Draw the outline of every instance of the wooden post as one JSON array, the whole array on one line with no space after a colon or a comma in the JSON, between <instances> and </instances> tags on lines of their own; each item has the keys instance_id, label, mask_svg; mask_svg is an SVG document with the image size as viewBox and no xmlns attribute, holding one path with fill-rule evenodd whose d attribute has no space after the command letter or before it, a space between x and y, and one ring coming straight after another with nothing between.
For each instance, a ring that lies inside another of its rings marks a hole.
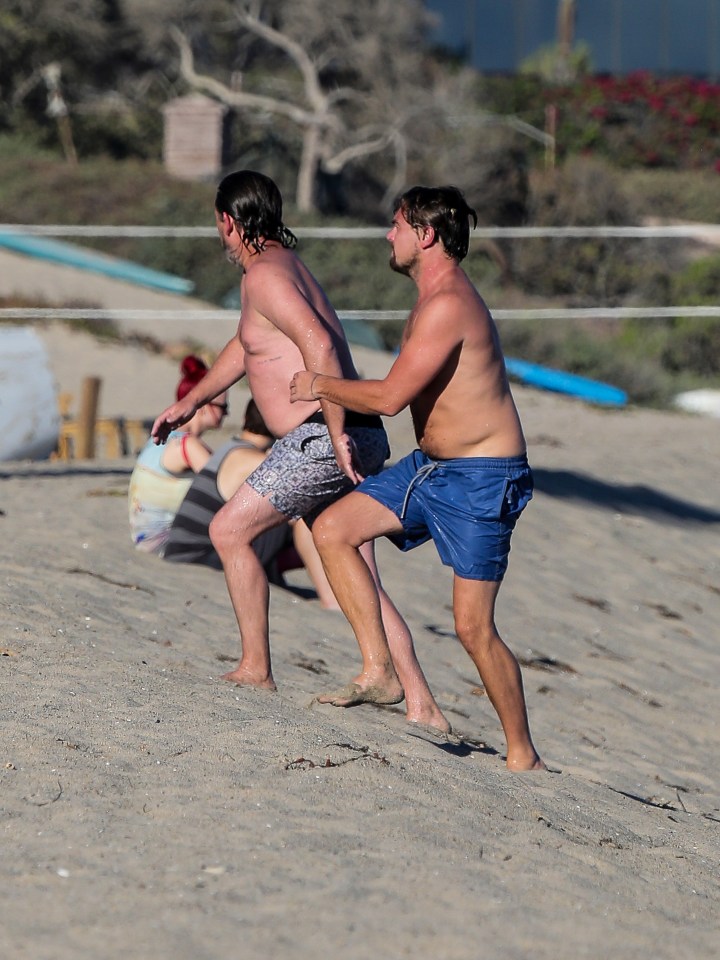
<instances>
[{"instance_id":1,"label":"wooden post","mask_svg":"<svg viewBox=\"0 0 720 960\"><path fill-rule=\"evenodd\" d=\"M77 449L75 455L79 459L93 459L95 455L95 428L101 380L97 377L86 377L82 384L81 400L78 415Z\"/></svg>"},{"instance_id":2,"label":"wooden post","mask_svg":"<svg viewBox=\"0 0 720 960\"><path fill-rule=\"evenodd\" d=\"M57 121L60 140L62 145L66 160L71 166L76 166L78 161L77 154L74 143L71 124L69 117L67 113L58 117Z\"/></svg>"},{"instance_id":3,"label":"wooden post","mask_svg":"<svg viewBox=\"0 0 720 960\"><path fill-rule=\"evenodd\" d=\"M551 170L555 168L556 156L557 113L558 113L556 104L547 104L545 108L545 131L547 138L545 148L545 168Z\"/></svg>"}]
</instances>

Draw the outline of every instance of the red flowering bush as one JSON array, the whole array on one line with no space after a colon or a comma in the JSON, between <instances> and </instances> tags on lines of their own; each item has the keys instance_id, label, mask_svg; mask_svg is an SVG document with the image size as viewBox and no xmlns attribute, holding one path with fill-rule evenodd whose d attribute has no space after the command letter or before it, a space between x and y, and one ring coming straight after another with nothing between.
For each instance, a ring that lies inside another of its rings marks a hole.
<instances>
[{"instance_id":1,"label":"red flowering bush","mask_svg":"<svg viewBox=\"0 0 720 960\"><path fill-rule=\"evenodd\" d=\"M720 85L691 77L659 78L645 71L638 71L623 77L607 76L587 76L571 86L561 88L544 87L543 94L545 102L554 104L558 111L557 141L559 155L571 153L596 153L608 157L621 166L661 167L679 169L720 169Z\"/></svg>"}]
</instances>

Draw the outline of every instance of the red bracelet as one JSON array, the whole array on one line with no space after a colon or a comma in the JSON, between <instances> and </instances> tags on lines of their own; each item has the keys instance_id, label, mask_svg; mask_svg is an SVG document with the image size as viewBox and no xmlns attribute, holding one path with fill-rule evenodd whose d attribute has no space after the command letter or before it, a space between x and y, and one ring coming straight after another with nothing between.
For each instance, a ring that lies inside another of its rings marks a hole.
<instances>
[{"instance_id":1,"label":"red bracelet","mask_svg":"<svg viewBox=\"0 0 720 960\"><path fill-rule=\"evenodd\" d=\"M188 468L192 469L192 465L188 457L186 449L186 443L189 438L189 434L185 433L182 438L180 442L181 448L181 454L184 461Z\"/></svg>"}]
</instances>

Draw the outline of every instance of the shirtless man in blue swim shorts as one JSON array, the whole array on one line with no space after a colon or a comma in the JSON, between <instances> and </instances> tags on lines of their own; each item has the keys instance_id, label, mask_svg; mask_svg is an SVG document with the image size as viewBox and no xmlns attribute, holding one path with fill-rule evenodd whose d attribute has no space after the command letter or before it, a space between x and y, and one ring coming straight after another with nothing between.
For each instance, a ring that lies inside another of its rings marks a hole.
<instances>
[{"instance_id":1,"label":"shirtless man in blue swim shorts","mask_svg":"<svg viewBox=\"0 0 720 960\"><path fill-rule=\"evenodd\" d=\"M242 654L238 666L223 678L236 684L276 689L271 666L268 619L269 591L267 576L251 545L258 534L300 516L310 525L325 506L351 490L364 477L379 472L390 451L380 416L350 413L331 402L312 398L293 405L286 389L293 372L302 367L349 380L358 378L341 324L317 281L294 251L295 237L282 223L282 199L276 184L263 174L245 170L226 176L218 187L215 203L215 223L228 260L242 269L240 320L237 333L225 346L204 378L181 400L167 408L154 422L152 434L158 444L164 442L171 430L188 421L196 411L246 375L256 405L276 441L269 455L211 521L210 538L221 560L241 636ZM388 652L386 668L397 681L392 689L367 690L364 698L386 703L406 702L408 722L450 729L432 695L418 663L408 628L377 580L383 619L400 683ZM363 557L377 578L372 542L363 547Z\"/></svg>"},{"instance_id":2,"label":"shirtless man in blue swim shorts","mask_svg":"<svg viewBox=\"0 0 720 960\"><path fill-rule=\"evenodd\" d=\"M385 380L341 379L310 367L294 374L290 387L291 400L302 403L315 399L330 401L356 413L393 416L409 405L419 449L392 467L370 477L320 516L312 531L334 593L356 634L363 660L362 672L343 690L317 698L341 707L362 701L366 690L376 699L380 690L389 698L401 683L387 661L388 644L380 616L376 586L359 550L378 536L387 536L405 551L433 538L442 561L454 570L453 605L456 633L475 664L501 722L507 742L507 766L514 771L545 769L531 739L519 663L497 632L494 613L497 594L506 569L512 531L534 488L522 428L508 382L497 331L488 309L460 265L469 246L469 220L477 218L457 187L414 187L398 199L388 239L392 247L390 267L414 279L419 295L405 327L400 352Z\"/></svg>"}]
</instances>

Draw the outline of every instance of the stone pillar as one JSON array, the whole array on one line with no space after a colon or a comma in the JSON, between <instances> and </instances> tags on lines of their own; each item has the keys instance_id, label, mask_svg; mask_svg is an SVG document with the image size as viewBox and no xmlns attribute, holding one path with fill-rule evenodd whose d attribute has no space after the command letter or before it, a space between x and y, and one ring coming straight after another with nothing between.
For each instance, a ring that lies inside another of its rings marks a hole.
<instances>
[{"instance_id":1,"label":"stone pillar","mask_svg":"<svg viewBox=\"0 0 720 960\"><path fill-rule=\"evenodd\" d=\"M224 118L227 108L216 101L198 94L193 94L167 102L163 109L164 124L163 162L168 173L180 179L195 180L217 177L222 167Z\"/></svg>"}]
</instances>

